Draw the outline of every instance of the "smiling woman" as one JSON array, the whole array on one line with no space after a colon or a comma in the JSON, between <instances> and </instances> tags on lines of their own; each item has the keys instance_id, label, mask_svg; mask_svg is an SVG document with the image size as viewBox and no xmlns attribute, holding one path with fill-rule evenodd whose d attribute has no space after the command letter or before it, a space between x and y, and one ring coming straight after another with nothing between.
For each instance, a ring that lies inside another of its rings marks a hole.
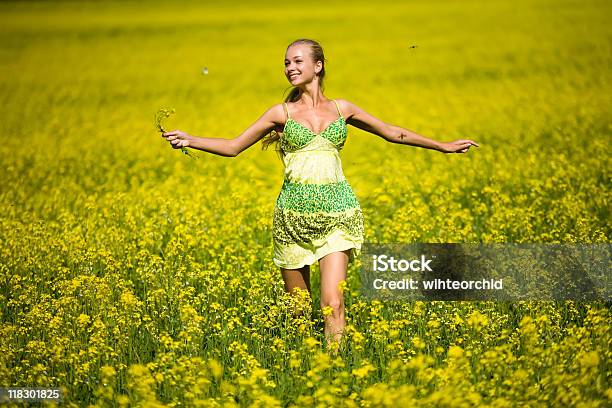
<instances>
[{"instance_id":1,"label":"smiling woman","mask_svg":"<svg viewBox=\"0 0 612 408\"><path fill-rule=\"evenodd\" d=\"M387 124L344 99L328 99L323 93L323 82L325 75L325 59L322 48L318 42L308 39L298 39L287 47L284 60L285 76L293 87L284 102L271 107L252 125L235 139L193 137L181 131L163 133L176 148L187 146L221 155L233 157L261 139L264 150L274 143L284 166L284 181L276 201L273 220L273 262L280 268L286 291L305 290L310 295L310 266L318 261L321 273L321 307L332 312L324 314L327 345L337 350L345 325L342 284L346 279L348 264L359 256L364 239L364 220L359 202L343 172L339 153L348 138L347 124L351 124L394 143L408 144L444 152L466 152L475 143L470 140L459 140L447 143L438 142L399 127Z\"/></svg>"},{"instance_id":2,"label":"smiling woman","mask_svg":"<svg viewBox=\"0 0 612 408\"><path fill-rule=\"evenodd\" d=\"M318 42L308 39L297 39L288 46L284 62L285 70L285 74L293 87L284 102L296 102L300 99L302 92L299 86L300 83L308 83L316 80L321 93L324 91L325 63L326 60L322 48ZM285 154L283 150L278 148L278 143L282 137L284 131L284 127L282 131L272 130L262 141L262 148L266 149L272 144L277 143L277 151L281 157ZM320 62L320 70L315 74L310 66L310 76L305 68L309 65L314 65L316 62Z\"/></svg>"}]
</instances>

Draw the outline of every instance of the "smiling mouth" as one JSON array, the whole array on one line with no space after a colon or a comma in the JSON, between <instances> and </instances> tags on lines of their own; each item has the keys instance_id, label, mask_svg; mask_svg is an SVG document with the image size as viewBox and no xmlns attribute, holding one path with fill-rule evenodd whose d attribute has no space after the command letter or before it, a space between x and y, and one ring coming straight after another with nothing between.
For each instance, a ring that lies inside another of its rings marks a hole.
<instances>
[{"instance_id":1,"label":"smiling mouth","mask_svg":"<svg viewBox=\"0 0 612 408\"><path fill-rule=\"evenodd\" d=\"M293 79L299 76L299 74L294 74L292 75L288 78Z\"/></svg>"}]
</instances>

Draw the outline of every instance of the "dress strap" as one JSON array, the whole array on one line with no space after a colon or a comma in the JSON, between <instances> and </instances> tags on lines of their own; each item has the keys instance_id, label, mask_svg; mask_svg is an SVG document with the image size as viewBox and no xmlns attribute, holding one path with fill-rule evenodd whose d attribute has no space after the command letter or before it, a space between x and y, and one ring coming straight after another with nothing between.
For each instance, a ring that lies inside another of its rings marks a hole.
<instances>
[{"instance_id":1,"label":"dress strap","mask_svg":"<svg viewBox=\"0 0 612 408\"><path fill-rule=\"evenodd\" d=\"M283 103L285 110L288 120L290 117L288 111L288 107L286 102Z\"/></svg>"},{"instance_id":2,"label":"dress strap","mask_svg":"<svg viewBox=\"0 0 612 408\"><path fill-rule=\"evenodd\" d=\"M336 105L339 115L342 117L342 113L341 112L338 104L336 100L334 98L333 100Z\"/></svg>"}]
</instances>

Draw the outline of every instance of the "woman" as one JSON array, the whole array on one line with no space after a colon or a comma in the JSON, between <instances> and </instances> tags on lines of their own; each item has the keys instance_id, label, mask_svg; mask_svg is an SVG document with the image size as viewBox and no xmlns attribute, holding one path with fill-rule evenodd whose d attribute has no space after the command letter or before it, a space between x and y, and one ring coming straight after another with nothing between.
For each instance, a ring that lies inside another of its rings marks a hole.
<instances>
[{"instance_id":1,"label":"woman","mask_svg":"<svg viewBox=\"0 0 612 408\"><path fill-rule=\"evenodd\" d=\"M179 130L163 133L174 149L188 147L224 156L234 157L267 135L262 142L264 149L274 142L278 144L285 168L284 182L276 202L273 225L274 247L274 263L279 266L287 291L307 290L310 298L310 265L318 260L321 272L321 307L332 314L325 313L325 334L327 346L338 346L345 326L343 294L339 284L346 279L347 267L360 253L363 240L363 219L361 209L351 187L343 174L338 152L346 141L347 123L382 137L389 142L404 144L436 150L445 153L466 153L471 146L478 146L473 140L462 140L444 143L427 138L400 127L388 124L369 114L354 104L344 99L330 100L323 95L323 81L325 74L325 60L322 48L315 40L299 39L288 45L285 56L285 76L294 87L283 104L274 105L240 135L233 139L195 137Z\"/></svg>"}]
</instances>

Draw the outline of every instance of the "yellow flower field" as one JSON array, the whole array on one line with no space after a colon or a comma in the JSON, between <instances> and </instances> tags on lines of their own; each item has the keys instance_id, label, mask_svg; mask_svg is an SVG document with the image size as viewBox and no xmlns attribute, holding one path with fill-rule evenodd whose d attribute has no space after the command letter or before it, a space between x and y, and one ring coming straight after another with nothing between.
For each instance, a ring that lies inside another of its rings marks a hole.
<instances>
[{"instance_id":1,"label":"yellow flower field","mask_svg":"<svg viewBox=\"0 0 612 408\"><path fill-rule=\"evenodd\" d=\"M402 1L340 3L210 2L0 2L0 81L3 101L0 188L0 387L61 387L65 406L338 407L603 407L612 405L610 302L384 302L364 300L360 294L359 262L350 265L344 294L346 307L345 347L334 357L323 349L323 312L319 306L319 268L313 265L313 312L298 318L290 313L298 299L285 294L281 274L272 261L272 212L282 181L282 163L272 149L262 151L260 142L233 159L200 152L197 161L170 147L154 126L154 113L163 106L177 110L165 124L201 137L236 137L272 105L282 102L290 85L282 74L286 45L302 37L320 40L326 54L326 97L347 99L380 119L441 141L469 138L481 144L466 154L448 154L392 143L351 126L342 154L343 167L364 211L366 242L422 242L609 243L611 239L610 80L612 3L604 1Z\"/></svg>"}]
</instances>

